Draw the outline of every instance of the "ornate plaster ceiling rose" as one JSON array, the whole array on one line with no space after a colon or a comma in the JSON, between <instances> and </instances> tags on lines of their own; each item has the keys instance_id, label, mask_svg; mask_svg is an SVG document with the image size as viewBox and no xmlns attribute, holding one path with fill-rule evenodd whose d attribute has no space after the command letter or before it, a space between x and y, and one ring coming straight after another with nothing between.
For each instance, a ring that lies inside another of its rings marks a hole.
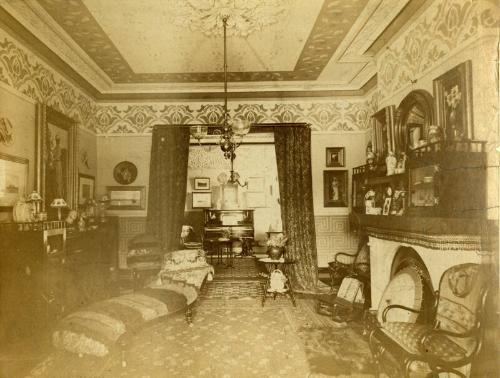
<instances>
[{"instance_id":1,"label":"ornate plaster ceiling rose","mask_svg":"<svg viewBox=\"0 0 500 378\"><path fill-rule=\"evenodd\" d=\"M290 0L189 0L181 2L175 2L174 13L174 24L180 26L187 27L194 31L200 31L207 36L220 36L222 33L221 25L223 16L229 16L227 31L228 35L233 36L246 37L256 31L260 31L263 27L277 23L289 7Z\"/></svg>"}]
</instances>

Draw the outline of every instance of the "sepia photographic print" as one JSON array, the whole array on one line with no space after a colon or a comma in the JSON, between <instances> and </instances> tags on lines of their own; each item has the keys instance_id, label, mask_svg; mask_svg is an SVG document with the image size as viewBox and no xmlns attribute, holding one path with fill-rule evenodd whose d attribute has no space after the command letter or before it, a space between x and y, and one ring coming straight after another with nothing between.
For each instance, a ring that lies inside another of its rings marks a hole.
<instances>
[{"instance_id":1,"label":"sepia photographic print","mask_svg":"<svg viewBox=\"0 0 500 378\"><path fill-rule=\"evenodd\" d=\"M228 377L499 377L499 151L499 68L500 4L487 0L0 0L0 378Z\"/></svg>"}]
</instances>

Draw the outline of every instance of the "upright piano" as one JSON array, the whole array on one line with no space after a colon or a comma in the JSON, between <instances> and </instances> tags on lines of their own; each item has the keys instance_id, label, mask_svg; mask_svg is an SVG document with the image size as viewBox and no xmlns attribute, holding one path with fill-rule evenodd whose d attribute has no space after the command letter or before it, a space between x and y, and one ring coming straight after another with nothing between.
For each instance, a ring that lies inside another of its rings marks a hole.
<instances>
[{"instance_id":1,"label":"upright piano","mask_svg":"<svg viewBox=\"0 0 500 378\"><path fill-rule=\"evenodd\" d=\"M240 240L243 244L243 253L249 253L254 239L254 209L248 209L226 210L212 209L204 209L204 243L210 244L218 241L219 238L228 238L234 240Z\"/></svg>"}]
</instances>

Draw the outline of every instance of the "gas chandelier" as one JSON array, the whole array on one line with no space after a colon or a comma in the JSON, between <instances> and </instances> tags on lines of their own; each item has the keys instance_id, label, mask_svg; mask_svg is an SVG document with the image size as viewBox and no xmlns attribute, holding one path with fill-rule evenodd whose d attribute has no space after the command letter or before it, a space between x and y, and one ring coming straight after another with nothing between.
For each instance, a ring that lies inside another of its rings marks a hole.
<instances>
[{"instance_id":1,"label":"gas chandelier","mask_svg":"<svg viewBox=\"0 0 500 378\"><path fill-rule=\"evenodd\" d=\"M239 184L241 187L247 185L239 183L239 175L234 170L233 164L236 156L235 151L240 145L245 135L249 133L250 129L250 124L247 120L239 119L235 119L231 120L229 116L227 104L228 100L227 83L227 61L226 42L227 16L222 18L223 24L224 52L224 96L223 119L222 125L192 125L190 131L192 137L198 140L198 142L208 134L208 126L215 127L213 134L220 136L218 143L224 154L225 158L231 161L230 177L228 182L232 184Z\"/></svg>"}]
</instances>

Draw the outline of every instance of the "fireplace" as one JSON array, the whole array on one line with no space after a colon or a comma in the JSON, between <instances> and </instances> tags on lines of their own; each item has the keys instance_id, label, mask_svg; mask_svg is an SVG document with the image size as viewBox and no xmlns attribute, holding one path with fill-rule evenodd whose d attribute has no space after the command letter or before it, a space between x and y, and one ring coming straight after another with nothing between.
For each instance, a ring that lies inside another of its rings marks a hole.
<instances>
[{"instance_id":1,"label":"fireplace","mask_svg":"<svg viewBox=\"0 0 500 378\"><path fill-rule=\"evenodd\" d=\"M417 229L397 230L393 228L381 228L372 225L364 228L369 237L371 274L371 310L377 309L384 290L391 279L400 270L410 265L415 266L420 272L425 284L424 295L430 296L439 286L439 281L444 271L454 265L465 263L491 263L491 253L484 248L479 234L447 233L432 234L428 232L424 233Z\"/></svg>"}]
</instances>

